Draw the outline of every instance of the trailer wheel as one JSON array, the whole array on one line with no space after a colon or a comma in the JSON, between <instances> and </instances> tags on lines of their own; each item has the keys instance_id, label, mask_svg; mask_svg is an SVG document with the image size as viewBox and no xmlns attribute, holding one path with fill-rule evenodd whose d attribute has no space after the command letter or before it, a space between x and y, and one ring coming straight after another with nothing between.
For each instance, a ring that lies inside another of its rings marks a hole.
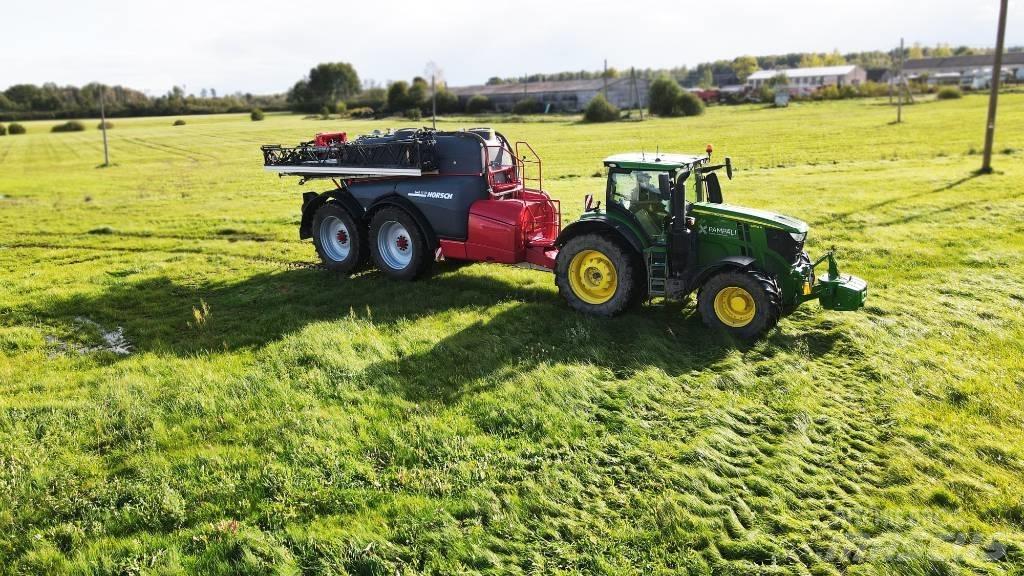
<instances>
[{"instance_id":1,"label":"trailer wheel","mask_svg":"<svg viewBox=\"0 0 1024 576\"><path fill-rule=\"evenodd\" d=\"M708 279L698 292L698 309L705 324L712 328L720 330L745 340L753 340L776 325L781 314L781 295L778 287L774 280L757 270L736 271L723 272Z\"/></svg>"},{"instance_id":2,"label":"trailer wheel","mask_svg":"<svg viewBox=\"0 0 1024 576\"><path fill-rule=\"evenodd\" d=\"M375 213L371 221L369 230L370 244L370 252L377 267L390 277L402 280L413 280L426 271L432 261L425 237L414 219L405 211L395 208L385 208Z\"/></svg>"},{"instance_id":3,"label":"trailer wheel","mask_svg":"<svg viewBox=\"0 0 1024 576\"><path fill-rule=\"evenodd\" d=\"M585 234L570 239L558 253L555 267L556 283L560 293L572 308L585 313L602 316L612 316L622 311L632 302L637 291L636 268L629 252L617 243L604 236L596 234Z\"/></svg>"},{"instance_id":4,"label":"trailer wheel","mask_svg":"<svg viewBox=\"0 0 1024 576\"><path fill-rule=\"evenodd\" d=\"M367 257L366 227L353 219L349 212L337 204L329 202L316 209L312 223L313 243L323 264L328 270L347 273L353 271L365 262Z\"/></svg>"}]
</instances>

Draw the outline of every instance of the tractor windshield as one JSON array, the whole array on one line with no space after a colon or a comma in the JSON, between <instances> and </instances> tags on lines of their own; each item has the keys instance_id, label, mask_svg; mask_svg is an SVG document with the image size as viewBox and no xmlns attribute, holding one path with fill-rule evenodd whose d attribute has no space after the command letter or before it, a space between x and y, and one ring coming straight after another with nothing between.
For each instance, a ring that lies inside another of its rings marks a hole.
<instances>
[{"instance_id":1,"label":"tractor windshield","mask_svg":"<svg viewBox=\"0 0 1024 576\"><path fill-rule=\"evenodd\" d=\"M615 202L633 214L647 233L652 236L660 235L664 231L666 221L669 215L670 198L661 196L658 185L658 176L663 172L638 170L636 171L612 172L610 182L610 202Z\"/></svg>"}]
</instances>

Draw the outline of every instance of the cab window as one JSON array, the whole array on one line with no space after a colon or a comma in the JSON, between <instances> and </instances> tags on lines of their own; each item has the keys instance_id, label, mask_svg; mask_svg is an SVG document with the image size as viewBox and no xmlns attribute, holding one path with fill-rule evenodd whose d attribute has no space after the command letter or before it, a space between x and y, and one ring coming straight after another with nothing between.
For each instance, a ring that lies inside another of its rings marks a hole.
<instances>
[{"instance_id":1,"label":"cab window","mask_svg":"<svg viewBox=\"0 0 1024 576\"><path fill-rule=\"evenodd\" d=\"M612 172L611 185L611 201L615 202L636 216L641 225L649 235L654 236L661 234L664 230L669 213L670 197L662 197L658 185L658 176L663 172L655 171Z\"/></svg>"}]
</instances>

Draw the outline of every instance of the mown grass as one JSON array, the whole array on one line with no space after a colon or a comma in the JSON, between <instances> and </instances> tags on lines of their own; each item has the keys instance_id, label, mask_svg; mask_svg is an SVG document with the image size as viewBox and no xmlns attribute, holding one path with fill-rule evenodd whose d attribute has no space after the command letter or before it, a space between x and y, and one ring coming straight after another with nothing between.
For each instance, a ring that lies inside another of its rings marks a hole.
<instances>
[{"instance_id":1,"label":"mown grass","mask_svg":"<svg viewBox=\"0 0 1024 576\"><path fill-rule=\"evenodd\" d=\"M786 109L712 108L700 118L591 126L564 119L494 124L513 139L528 139L545 159L546 188L562 201L566 221L579 215L583 194L601 190L600 158L626 150L700 151L710 141L741 168L725 189L728 200L787 213L812 222L811 252L836 245L842 266L872 283L868 308L844 315L805 305L756 345L743 346L705 331L691 304L644 308L610 321L573 314L558 300L551 275L506 267L441 265L429 281L398 285L371 271L348 279L285 265L315 259L311 245L297 240L300 189L261 171L258 144L307 140L314 131L343 128L357 134L392 122L318 122L280 114L252 124L245 115L190 117L186 126L171 127L172 118L121 120L110 134L113 167L102 168L99 132L50 134L48 123L28 123L29 134L0 141L0 573L413 574L417 573L644 574L875 574L1020 573L1024 558L1024 295L1024 95L1006 95L1001 103L994 175L976 177L986 107L982 96L914 105L895 126L893 110L878 100L801 104ZM475 119L450 119L441 128L471 126Z\"/></svg>"}]
</instances>

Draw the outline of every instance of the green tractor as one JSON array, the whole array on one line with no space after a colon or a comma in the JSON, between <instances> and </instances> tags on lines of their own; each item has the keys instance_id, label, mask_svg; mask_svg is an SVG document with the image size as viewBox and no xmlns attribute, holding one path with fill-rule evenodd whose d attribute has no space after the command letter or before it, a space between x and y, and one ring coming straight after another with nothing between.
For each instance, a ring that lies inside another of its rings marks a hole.
<instances>
[{"instance_id":1,"label":"green tractor","mask_svg":"<svg viewBox=\"0 0 1024 576\"><path fill-rule=\"evenodd\" d=\"M804 249L808 228L805 222L783 215L724 203L718 173L722 168L730 180L733 168L729 157L720 165L711 165L711 146L706 155L650 154L634 153L614 155L603 160L608 172L604 209L588 195L583 216L563 230L557 239L556 282L560 293L575 310L610 317L634 303L661 297L666 301L682 300L696 290L698 310L705 324L743 339L757 338L802 303L816 298L825 309L847 311L863 307L868 289L864 279L840 274L832 250L813 263ZM816 277L815 269L827 260L827 272Z\"/></svg>"}]
</instances>

